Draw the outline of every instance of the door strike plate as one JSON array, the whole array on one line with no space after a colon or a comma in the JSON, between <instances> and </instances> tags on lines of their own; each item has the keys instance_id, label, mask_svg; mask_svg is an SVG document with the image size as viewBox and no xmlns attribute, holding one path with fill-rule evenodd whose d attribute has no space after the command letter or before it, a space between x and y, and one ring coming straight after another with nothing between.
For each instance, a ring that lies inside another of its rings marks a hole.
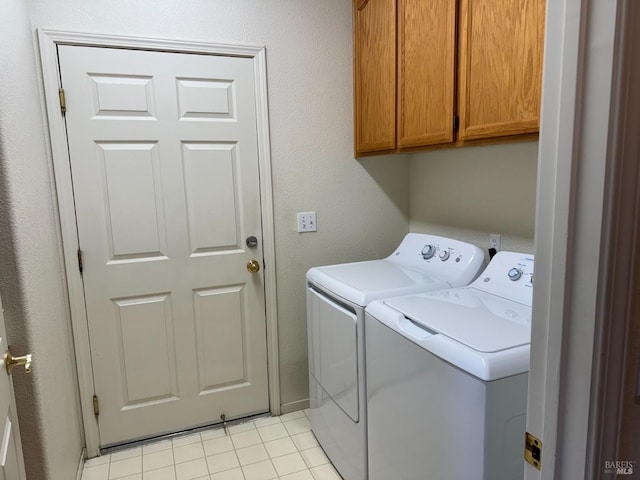
<instances>
[{"instance_id":1,"label":"door strike plate","mask_svg":"<svg viewBox=\"0 0 640 480\"><path fill-rule=\"evenodd\" d=\"M530 464L538 470L542 469L541 468L542 442L537 438L528 432L525 432L525 446L524 457L526 462Z\"/></svg>"}]
</instances>

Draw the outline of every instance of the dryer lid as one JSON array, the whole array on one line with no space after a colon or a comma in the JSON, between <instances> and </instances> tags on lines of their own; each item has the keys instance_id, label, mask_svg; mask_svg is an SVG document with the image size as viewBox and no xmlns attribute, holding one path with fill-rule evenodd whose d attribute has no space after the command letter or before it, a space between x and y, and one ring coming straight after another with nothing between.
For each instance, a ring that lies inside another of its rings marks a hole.
<instances>
[{"instance_id":1,"label":"dryer lid","mask_svg":"<svg viewBox=\"0 0 640 480\"><path fill-rule=\"evenodd\" d=\"M406 295L411 293L451 287L446 282L439 280L421 272L400 266L386 260L367 261L311 268L307 274L307 279L319 286L357 305L364 306L374 300L390 296Z\"/></svg>"},{"instance_id":2,"label":"dryer lid","mask_svg":"<svg viewBox=\"0 0 640 480\"><path fill-rule=\"evenodd\" d=\"M388 299L383 302L413 321L436 333L442 334L479 352L491 353L526 345L530 343L531 308L527 306L472 288L460 288Z\"/></svg>"}]
</instances>

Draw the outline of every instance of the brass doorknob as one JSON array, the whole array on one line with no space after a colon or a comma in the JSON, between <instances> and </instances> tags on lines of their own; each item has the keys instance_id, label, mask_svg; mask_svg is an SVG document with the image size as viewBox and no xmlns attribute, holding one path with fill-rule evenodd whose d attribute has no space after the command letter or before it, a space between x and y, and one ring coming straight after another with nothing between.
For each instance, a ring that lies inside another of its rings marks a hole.
<instances>
[{"instance_id":1,"label":"brass doorknob","mask_svg":"<svg viewBox=\"0 0 640 480\"><path fill-rule=\"evenodd\" d=\"M251 273L257 273L260 269L260 265L258 261L256 260L250 260L247 264L247 270Z\"/></svg>"},{"instance_id":2,"label":"brass doorknob","mask_svg":"<svg viewBox=\"0 0 640 480\"><path fill-rule=\"evenodd\" d=\"M12 356L9 350L7 350L4 358L5 362L5 366L8 374L11 375L12 371L15 366L25 366L25 373L29 374L31 372L32 356L31 354L27 354L23 356L15 357Z\"/></svg>"}]
</instances>

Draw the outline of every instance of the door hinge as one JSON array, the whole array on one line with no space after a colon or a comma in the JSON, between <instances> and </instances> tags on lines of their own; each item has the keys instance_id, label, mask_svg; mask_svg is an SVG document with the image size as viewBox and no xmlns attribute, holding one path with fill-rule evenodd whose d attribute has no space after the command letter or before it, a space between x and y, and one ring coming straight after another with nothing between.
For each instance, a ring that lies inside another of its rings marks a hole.
<instances>
[{"instance_id":1,"label":"door hinge","mask_svg":"<svg viewBox=\"0 0 640 480\"><path fill-rule=\"evenodd\" d=\"M458 130L459 128L459 117L458 115L454 115L453 122L453 128L454 130Z\"/></svg>"},{"instance_id":2,"label":"door hinge","mask_svg":"<svg viewBox=\"0 0 640 480\"><path fill-rule=\"evenodd\" d=\"M63 88L59 88L59 94L60 108L62 113L64 114L66 111L66 105L65 92Z\"/></svg>"},{"instance_id":3,"label":"door hinge","mask_svg":"<svg viewBox=\"0 0 640 480\"><path fill-rule=\"evenodd\" d=\"M82 275L83 271L83 263L82 252L79 248L77 251L77 256L79 271Z\"/></svg>"},{"instance_id":4,"label":"door hinge","mask_svg":"<svg viewBox=\"0 0 640 480\"><path fill-rule=\"evenodd\" d=\"M93 398L93 406L94 414L95 416L99 416L99 401L97 395L94 395Z\"/></svg>"},{"instance_id":5,"label":"door hinge","mask_svg":"<svg viewBox=\"0 0 640 480\"><path fill-rule=\"evenodd\" d=\"M525 446L524 457L526 462L530 464L538 470L542 469L541 468L542 443L539 439L528 432L525 432Z\"/></svg>"}]
</instances>

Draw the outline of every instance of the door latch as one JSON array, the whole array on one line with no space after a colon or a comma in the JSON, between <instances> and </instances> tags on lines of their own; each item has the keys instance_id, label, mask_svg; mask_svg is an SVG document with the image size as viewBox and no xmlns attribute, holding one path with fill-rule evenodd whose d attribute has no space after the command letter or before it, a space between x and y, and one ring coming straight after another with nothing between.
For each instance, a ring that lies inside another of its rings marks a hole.
<instances>
[{"instance_id":1,"label":"door latch","mask_svg":"<svg viewBox=\"0 0 640 480\"><path fill-rule=\"evenodd\" d=\"M542 442L537 438L528 432L525 432L525 447L524 456L526 461L538 470L542 469L541 468Z\"/></svg>"}]
</instances>

